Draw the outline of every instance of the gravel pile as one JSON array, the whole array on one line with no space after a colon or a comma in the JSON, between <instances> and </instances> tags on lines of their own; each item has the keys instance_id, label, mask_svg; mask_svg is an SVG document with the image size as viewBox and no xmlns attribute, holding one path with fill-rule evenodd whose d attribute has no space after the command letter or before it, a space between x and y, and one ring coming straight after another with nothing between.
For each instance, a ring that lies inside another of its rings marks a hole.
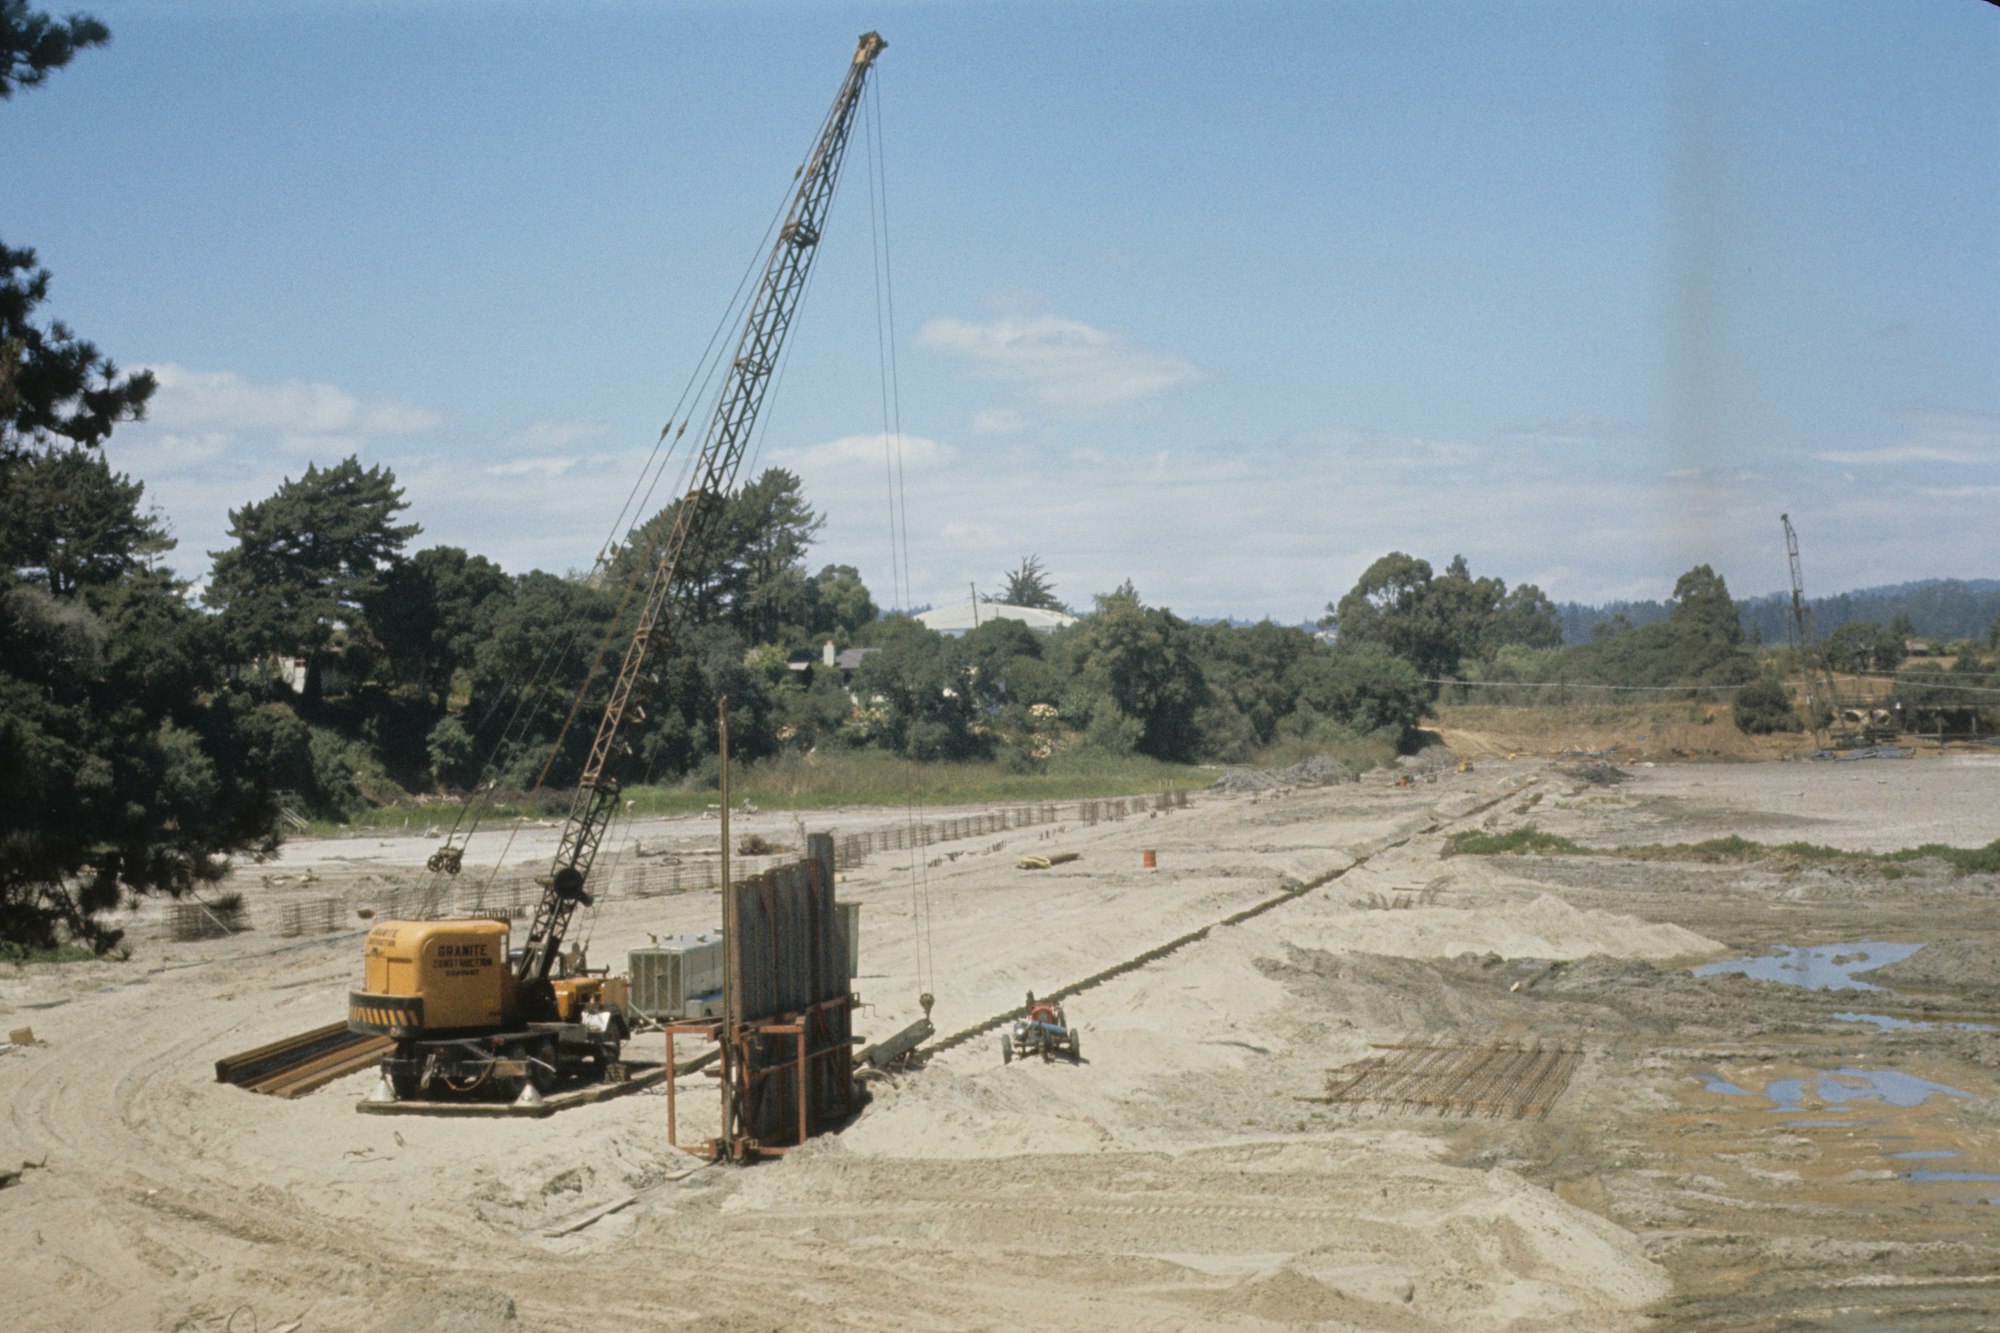
<instances>
[{"instance_id":1,"label":"gravel pile","mask_svg":"<svg viewBox=\"0 0 2000 1333\"><path fill-rule=\"evenodd\" d=\"M1404 770L1422 773L1436 772L1453 766L1458 762L1457 756L1444 744L1429 744L1414 754L1401 756L1397 760L1398 766Z\"/></svg>"},{"instance_id":2,"label":"gravel pile","mask_svg":"<svg viewBox=\"0 0 2000 1333\"><path fill-rule=\"evenodd\" d=\"M1231 768L1224 771L1209 790L1223 793L1267 791L1288 788L1331 785L1336 783L1358 781L1358 774L1339 760L1327 755L1316 755L1298 764L1276 769Z\"/></svg>"}]
</instances>

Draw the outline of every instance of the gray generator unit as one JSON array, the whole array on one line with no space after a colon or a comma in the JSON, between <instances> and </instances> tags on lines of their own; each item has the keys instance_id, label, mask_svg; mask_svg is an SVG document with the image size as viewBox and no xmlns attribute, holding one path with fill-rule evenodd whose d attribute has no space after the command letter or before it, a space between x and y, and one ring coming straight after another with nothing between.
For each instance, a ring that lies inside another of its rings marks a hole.
<instances>
[{"instance_id":1,"label":"gray generator unit","mask_svg":"<svg viewBox=\"0 0 2000 1333\"><path fill-rule=\"evenodd\" d=\"M629 1005L633 1012L658 1022L715 1017L721 1013L723 976L722 936L717 932L670 937L657 946L630 951L628 957L631 986Z\"/></svg>"}]
</instances>

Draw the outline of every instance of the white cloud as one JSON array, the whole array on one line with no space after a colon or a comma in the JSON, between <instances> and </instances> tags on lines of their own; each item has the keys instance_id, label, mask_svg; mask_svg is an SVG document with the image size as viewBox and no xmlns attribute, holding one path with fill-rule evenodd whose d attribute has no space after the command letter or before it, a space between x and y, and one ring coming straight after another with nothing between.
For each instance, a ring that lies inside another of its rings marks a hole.
<instances>
[{"instance_id":1,"label":"white cloud","mask_svg":"<svg viewBox=\"0 0 2000 1333\"><path fill-rule=\"evenodd\" d=\"M1128 416L1162 394L1203 377L1198 366L1173 353L1143 347L1118 334L1056 315L1010 316L983 323L948 316L931 320L918 331L917 346L963 363L972 378L1003 386L1003 400L975 418L975 429L987 433L1013 433L1044 421L1090 422Z\"/></svg>"},{"instance_id":2,"label":"white cloud","mask_svg":"<svg viewBox=\"0 0 2000 1333\"><path fill-rule=\"evenodd\" d=\"M497 477L538 476L546 479L559 476L574 469L580 460L574 455L566 456L526 458L489 466L483 469L487 475Z\"/></svg>"},{"instance_id":3,"label":"white cloud","mask_svg":"<svg viewBox=\"0 0 2000 1333\"><path fill-rule=\"evenodd\" d=\"M950 457L952 451L932 438L908 434L898 436L877 433L850 435L814 445L776 450L770 455L773 464L806 474L817 474L832 470L859 471L873 479L881 478L889 451L893 451L905 472L938 466Z\"/></svg>"},{"instance_id":4,"label":"white cloud","mask_svg":"<svg viewBox=\"0 0 2000 1333\"><path fill-rule=\"evenodd\" d=\"M358 438L420 434L438 430L446 423L442 413L395 399L363 399L330 383L289 380L274 384L256 384L231 371L195 371L170 362L149 367L160 385L148 408L148 421L170 431L267 432L291 438L331 436Z\"/></svg>"},{"instance_id":5,"label":"white cloud","mask_svg":"<svg viewBox=\"0 0 2000 1333\"><path fill-rule=\"evenodd\" d=\"M974 414L970 424L972 433L979 435L990 434L1012 434L1027 430L1033 422L1028 414L1017 409L993 407L980 410Z\"/></svg>"},{"instance_id":6,"label":"white cloud","mask_svg":"<svg viewBox=\"0 0 2000 1333\"><path fill-rule=\"evenodd\" d=\"M1867 450L1841 451L1823 451L1814 456L1821 461L1853 465L1886 465L1929 462L1956 464L1976 464L1990 460L1973 451L1910 443Z\"/></svg>"},{"instance_id":7,"label":"white cloud","mask_svg":"<svg viewBox=\"0 0 2000 1333\"><path fill-rule=\"evenodd\" d=\"M500 445L508 450L547 451L570 450L586 443L600 439L609 434L611 427L607 422L585 418L554 419L537 417L501 439Z\"/></svg>"},{"instance_id":8,"label":"white cloud","mask_svg":"<svg viewBox=\"0 0 2000 1333\"><path fill-rule=\"evenodd\" d=\"M987 293L981 302L989 308L1013 315L1020 315L1047 309L1052 304L1045 294L1035 289L1024 287L1009 287L996 289Z\"/></svg>"},{"instance_id":9,"label":"white cloud","mask_svg":"<svg viewBox=\"0 0 2000 1333\"><path fill-rule=\"evenodd\" d=\"M1991 511L1992 495L1969 486L1944 494L1874 472L1851 484L1831 468L1759 467L1754 461L1665 478L1674 460L1640 446L1547 456L1503 442L1493 445L1331 424L1282 439L1133 454L1026 435L982 440L907 478L908 559L914 601L962 601L969 581L986 591L1027 554L1039 555L1062 597L1079 606L1130 576L1147 599L1187 615L1268 614L1294 624L1343 594L1369 562L1396 548L1441 565L1464 552L1476 573L1537 584L1557 600L1667 596L1677 575L1700 562L1716 567L1739 596L1783 590L1788 576L1777 514L1788 509L1806 537L1814 587L1827 592L1931 574L2000 575L1980 513ZM828 521L812 560L855 564L883 603L891 602L889 517L879 466L806 476L809 496Z\"/></svg>"},{"instance_id":10,"label":"white cloud","mask_svg":"<svg viewBox=\"0 0 2000 1333\"><path fill-rule=\"evenodd\" d=\"M1302 433L1296 441L1296 447L1362 464L1369 468L1432 471L1443 468L1462 468L1493 457L1493 451L1469 444L1376 429L1345 426L1329 426ZM1516 458L1513 467L1525 466Z\"/></svg>"},{"instance_id":11,"label":"white cloud","mask_svg":"<svg viewBox=\"0 0 2000 1333\"><path fill-rule=\"evenodd\" d=\"M143 477L151 478L197 472L225 457L233 446L235 437L227 432L171 433L150 430L142 423L123 427L115 437L119 441L122 466L138 470Z\"/></svg>"},{"instance_id":12,"label":"white cloud","mask_svg":"<svg viewBox=\"0 0 2000 1333\"><path fill-rule=\"evenodd\" d=\"M168 362L150 367L160 384L144 420L121 427L105 445L107 460L147 486L147 501L165 511L180 542L168 562L187 578L203 576L208 552L229 546L229 510L272 494L286 478L297 478L308 464L330 465L351 454L371 465L386 461L408 489L409 476L444 451L433 437L448 423L444 413L400 399L366 397L329 382L295 379L272 383L255 381L231 370L202 370ZM429 527L430 519L416 511L414 493L411 517Z\"/></svg>"},{"instance_id":13,"label":"white cloud","mask_svg":"<svg viewBox=\"0 0 2000 1333\"><path fill-rule=\"evenodd\" d=\"M1967 466L2000 463L2000 416L1921 405L1905 405L1892 414L1900 429L1900 438L1887 445L1866 449L1819 452L1814 456L1822 461L1855 465L1890 465L1916 463L1940 463Z\"/></svg>"},{"instance_id":14,"label":"white cloud","mask_svg":"<svg viewBox=\"0 0 2000 1333\"><path fill-rule=\"evenodd\" d=\"M1631 425L1618 419L1574 411L1558 420L1534 426L1509 427L1500 431L1503 436L1530 444L1575 447L1599 446L1632 435Z\"/></svg>"},{"instance_id":15,"label":"white cloud","mask_svg":"<svg viewBox=\"0 0 2000 1333\"><path fill-rule=\"evenodd\" d=\"M1332 424L1280 438L1230 438L1197 447L1130 450L1115 431L1040 431L1056 418L1024 392L987 410L1014 412L1030 429L965 441L930 431L902 436L904 497L893 518L906 526L912 599L939 603L992 587L1027 554L1039 555L1065 599L1080 605L1130 576L1147 599L1188 615L1269 614L1291 622L1317 614L1382 553L1398 548L1440 565L1462 551L1478 573L1537 583L1558 600L1665 596L1678 572L1707 561L1743 596L1784 588L1787 574L1776 514L1787 510L1799 525L1816 594L1927 575L2000 576L1989 534L2000 471L1798 466L1797 456L1663 479L1680 458L1644 444L1569 452ZM185 576L200 576L209 552L227 546L228 509L267 496L304 465L285 441L341 442L307 457L325 465L350 452L392 468L423 531L415 546L458 545L518 570L573 570L644 515L618 515L653 448L650 437L615 443L612 427L584 418L545 417L482 434L367 434L368 429L440 417L419 406L399 415L335 385L256 385L231 374L186 372L160 417L120 428L104 448L112 465L142 481L182 542L170 560ZM882 603L895 598L882 434L831 435L771 454L771 461L797 470L827 524L809 559L857 565ZM2000 443L1993 418L1909 408L1892 420L1892 437L1853 445L1978 450Z\"/></svg>"}]
</instances>

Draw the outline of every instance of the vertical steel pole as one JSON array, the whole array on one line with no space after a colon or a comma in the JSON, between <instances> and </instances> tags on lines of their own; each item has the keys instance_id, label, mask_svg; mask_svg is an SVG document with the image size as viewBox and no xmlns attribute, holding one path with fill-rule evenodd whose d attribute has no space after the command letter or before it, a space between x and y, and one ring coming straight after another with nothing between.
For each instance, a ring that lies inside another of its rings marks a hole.
<instances>
[{"instance_id":1,"label":"vertical steel pole","mask_svg":"<svg viewBox=\"0 0 2000 1333\"><path fill-rule=\"evenodd\" d=\"M677 1147L677 1124L675 1046L674 1034L670 1028L664 1033L665 1049L665 1068L667 1101L668 1141L670 1146Z\"/></svg>"},{"instance_id":2,"label":"vertical steel pole","mask_svg":"<svg viewBox=\"0 0 2000 1333\"><path fill-rule=\"evenodd\" d=\"M808 1107L807 1028L810 1022L811 1010L801 1016L796 1045L796 1092L798 1100L797 1115L798 1144L802 1146L807 1142L809 1127Z\"/></svg>"},{"instance_id":3,"label":"vertical steel pole","mask_svg":"<svg viewBox=\"0 0 2000 1333\"><path fill-rule=\"evenodd\" d=\"M734 952L737 930L735 897L731 880L731 866L728 700L722 696L718 701L719 737L720 869L722 887L722 921L724 974L723 1017L725 1030L732 1030L738 1017L740 997L738 993Z\"/></svg>"},{"instance_id":4,"label":"vertical steel pole","mask_svg":"<svg viewBox=\"0 0 2000 1333\"><path fill-rule=\"evenodd\" d=\"M721 1133L725 1145L735 1141L738 1106L736 1080L743 1072L734 1056L740 1011L740 980L736 954L738 936L737 903L731 871L728 699L718 698L719 742L720 856L724 977L722 1028Z\"/></svg>"}]
</instances>

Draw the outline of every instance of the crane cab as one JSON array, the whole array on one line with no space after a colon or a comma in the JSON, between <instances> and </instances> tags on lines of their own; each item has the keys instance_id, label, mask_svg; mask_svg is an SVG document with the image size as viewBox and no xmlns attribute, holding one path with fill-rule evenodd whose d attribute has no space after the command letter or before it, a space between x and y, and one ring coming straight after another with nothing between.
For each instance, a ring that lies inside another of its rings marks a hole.
<instances>
[{"instance_id":1,"label":"crane cab","mask_svg":"<svg viewBox=\"0 0 2000 1333\"><path fill-rule=\"evenodd\" d=\"M501 1027L513 1009L514 973L508 965L509 924L495 919L391 921L376 924L367 935L363 988L350 992L349 1029L402 1040L448 1032Z\"/></svg>"}]
</instances>

